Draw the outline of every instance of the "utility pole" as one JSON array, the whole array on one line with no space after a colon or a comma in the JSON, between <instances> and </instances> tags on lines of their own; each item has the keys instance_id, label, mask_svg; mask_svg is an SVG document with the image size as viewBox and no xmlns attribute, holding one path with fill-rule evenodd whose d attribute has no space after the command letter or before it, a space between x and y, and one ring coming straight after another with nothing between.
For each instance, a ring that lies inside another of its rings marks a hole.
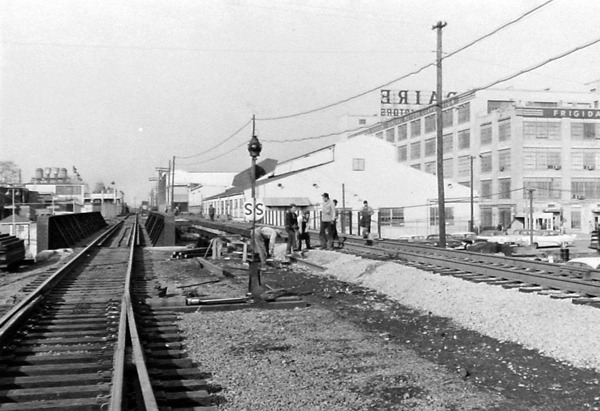
<instances>
[{"instance_id":1,"label":"utility pole","mask_svg":"<svg viewBox=\"0 0 600 411\"><path fill-rule=\"evenodd\" d=\"M345 185L343 182L342 187L342 204L341 223L341 229L343 234L345 234Z\"/></svg>"},{"instance_id":2,"label":"utility pole","mask_svg":"<svg viewBox=\"0 0 600 411\"><path fill-rule=\"evenodd\" d=\"M168 206L170 203L170 192L169 187L171 179L172 171L171 159L170 161L169 159L168 173L165 179L165 190L164 188L165 194L165 209L166 207L165 213L168 212Z\"/></svg>"},{"instance_id":3,"label":"utility pole","mask_svg":"<svg viewBox=\"0 0 600 411\"><path fill-rule=\"evenodd\" d=\"M525 189L528 191L529 195L529 219L530 239L530 246L534 245L533 244L533 231L534 227L533 222L533 193L536 189L528 188L530 189Z\"/></svg>"},{"instance_id":4,"label":"utility pole","mask_svg":"<svg viewBox=\"0 0 600 411\"><path fill-rule=\"evenodd\" d=\"M438 205L439 227L439 245L442 249L446 247L446 227L444 183L443 166L443 130L442 107L443 94L442 87L442 30L447 24L444 22L439 21L432 29L437 31L437 47L436 51L437 63L437 77L436 100L437 105L436 109L437 131L437 170L438 192Z\"/></svg>"},{"instance_id":5,"label":"utility pole","mask_svg":"<svg viewBox=\"0 0 600 411\"><path fill-rule=\"evenodd\" d=\"M470 155L470 216L469 231L474 233L474 177L473 165L474 161L474 156Z\"/></svg>"},{"instance_id":6,"label":"utility pole","mask_svg":"<svg viewBox=\"0 0 600 411\"><path fill-rule=\"evenodd\" d=\"M175 156L173 156L172 165L173 172L172 172L171 191L171 204L170 202L171 211L174 212L174 194L175 174Z\"/></svg>"}]
</instances>

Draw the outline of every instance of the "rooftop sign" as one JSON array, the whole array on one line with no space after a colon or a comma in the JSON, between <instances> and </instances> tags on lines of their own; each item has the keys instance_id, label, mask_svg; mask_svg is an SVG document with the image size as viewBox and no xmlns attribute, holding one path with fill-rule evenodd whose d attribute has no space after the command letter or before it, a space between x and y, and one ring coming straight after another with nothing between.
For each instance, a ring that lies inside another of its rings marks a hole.
<instances>
[{"instance_id":1,"label":"rooftop sign","mask_svg":"<svg viewBox=\"0 0 600 411\"><path fill-rule=\"evenodd\" d=\"M517 109L517 114L524 117L556 118L565 118L588 119L600 119L600 109L575 109L553 108L525 108L521 107Z\"/></svg>"}]
</instances>

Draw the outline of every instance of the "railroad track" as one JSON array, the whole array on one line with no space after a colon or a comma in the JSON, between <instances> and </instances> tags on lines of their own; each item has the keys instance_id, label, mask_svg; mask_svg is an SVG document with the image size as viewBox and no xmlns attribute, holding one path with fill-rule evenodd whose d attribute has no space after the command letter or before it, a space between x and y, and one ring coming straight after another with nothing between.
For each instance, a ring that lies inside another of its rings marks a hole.
<instances>
[{"instance_id":1,"label":"railroad track","mask_svg":"<svg viewBox=\"0 0 600 411\"><path fill-rule=\"evenodd\" d=\"M396 261L442 275L451 275L465 280L499 285L505 288L517 288L525 292L537 292L558 299L568 298L577 304L586 304L600 308L600 270L590 270L522 258L502 256L465 251L440 248L390 240L375 240L372 245L366 245L365 239L341 234L343 246L340 251L351 253L370 258ZM201 220L197 224L207 224L210 228L240 234L248 230L248 226L239 223L205 222ZM315 245L319 244L318 232L311 232L311 244Z\"/></svg>"},{"instance_id":2,"label":"railroad track","mask_svg":"<svg viewBox=\"0 0 600 411\"><path fill-rule=\"evenodd\" d=\"M101 235L62 268L48 277L19 303L0 318L0 410L119 410L123 409L170 410L182 409L213 410L206 384L196 366L186 357L176 323L176 313L165 311L155 312L145 304L145 298L155 294L151 266L145 263L143 251L138 246L140 237L137 219L127 218Z\"/></svg>"},{"instance_id":3,"label":"railroad track","mask_svg":"<svg viewBox=\"0 0 600 411\"><path fill-rule=\"evenodd\" d=\"M344 251L379 259L400 260L405 264L443 275L450 275L469 281L499 285L505 288L517 288L525 292L536 292L549 295L553 298L571 298L575 304L588 304L600 308L600 270L590 270L521 258L478 253L460 250L444 249L435 247L412 244L389 240L376 241L373 246L366 245L364 241L347 237L343 247Z\"/></svg>"}]
</instances>

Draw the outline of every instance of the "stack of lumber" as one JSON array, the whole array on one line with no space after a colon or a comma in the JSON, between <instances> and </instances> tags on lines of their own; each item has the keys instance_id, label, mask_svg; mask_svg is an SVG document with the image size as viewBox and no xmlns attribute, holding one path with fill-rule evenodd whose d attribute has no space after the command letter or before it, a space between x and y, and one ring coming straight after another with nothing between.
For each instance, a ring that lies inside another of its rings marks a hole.
<instances>
[{"instance_id":1,"label":"stack of lumber","mask_svg":"<svg viewBox=\"0 0 600 411\"><path fill-rule=\"evenodd\" d=\"M199 257L205 257L208 247L202 247L198 248L194 248L178 251L173 252L171 258L176 259L183 259Z\"/></svg>"},{"instance_id":2,"label":"stack of lumber","mask_svg":"<svg viewBox=\"0 0 600 411\"><path fill-rule=\"evenodd\" d=\"M6 234L0 234L0 268L6 268L19 265L25 258L25 250L24 241L14 236Z\"/></svg>"}]
</instances>

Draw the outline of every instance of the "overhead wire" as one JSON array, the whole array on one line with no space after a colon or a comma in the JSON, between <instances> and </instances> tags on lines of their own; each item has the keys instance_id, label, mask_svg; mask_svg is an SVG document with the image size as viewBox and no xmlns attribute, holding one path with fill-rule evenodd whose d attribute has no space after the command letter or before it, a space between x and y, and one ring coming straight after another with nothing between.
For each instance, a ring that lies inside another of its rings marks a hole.
<instances>
[{"instance_id":1,"label":"overhead wire","mask_svg":"<svg viewBox=\"0 0 600 411\"><path fill-rule=\"evenodd\" d=\"M200 153L189 156L179 156L176 158L181 159L187 159L200 156L205 154L215 149L231 139L238 134L246 127L250 124L252 120L250 120L247 122L241 127L231 135L216 145Z\"/></svg>"},{"instance_id":2,"label":"overhead wire","mask_svg":"<svg viewBox=\"0 0 600 411\"><path fill-rule=\"evenodd\" d=\"M271 117L259 118L255 119L258 121L269 121L285 119L302 116L327 109L356 99L371 93L396 82L417 74L430 67L436 66L436 63L430 63L414 71L363 92L324 106L309 110L287 115ZM553 2L555 0L549 0L515 19L512 20L504 24L490 33L478 38L470 43L446 55L444 58L448 58L473 45L509 26L518 22L524 18Z\"/></svg>"}]
</instances>

